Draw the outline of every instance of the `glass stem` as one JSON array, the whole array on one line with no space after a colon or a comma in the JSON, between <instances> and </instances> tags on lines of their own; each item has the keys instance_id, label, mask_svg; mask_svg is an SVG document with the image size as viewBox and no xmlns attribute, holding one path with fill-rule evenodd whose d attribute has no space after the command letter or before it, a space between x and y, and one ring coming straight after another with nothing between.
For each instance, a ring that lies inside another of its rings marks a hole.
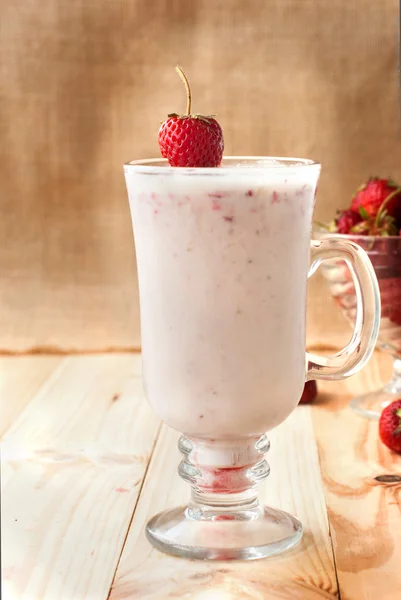
<instances>
[{"instance_id":1,"label":"glass stem","mask_svg":"<svg viewBox=\"0 0 401 600\"><path fill-rule=\"evenodd\" d=\"M184 458L179 467L179 475L191 485L191 498L187 511L189 517L199 520L227 520L241 517L244 521L259 516L260 508L257 495L257 486L258 482L268 476L270 469L264 457L269 448L269 442L266 435L260 437L248 438L236 440L209 440L189 438L182 436L179 441L179 449Z\"/></svg>"},{"instance_id":2,"label":"glass stem","mask_svg":"<svg viewBox=\"0 0 401 600\"><path fill-rule=\"evenodd\" d=\"M393 371L391 379L387 382L383 389L386 392L393 394L397 394L401 393L401 359L395 357L393 365Z\"/></svg>"}]
</instances>

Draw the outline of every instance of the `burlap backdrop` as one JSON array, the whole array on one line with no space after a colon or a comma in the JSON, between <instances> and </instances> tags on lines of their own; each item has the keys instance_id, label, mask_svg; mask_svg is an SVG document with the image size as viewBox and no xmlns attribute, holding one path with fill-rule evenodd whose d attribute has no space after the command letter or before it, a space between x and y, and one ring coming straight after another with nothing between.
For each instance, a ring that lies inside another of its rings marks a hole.
<instances>
[{"instance_id":1,"label":"burlap backdrop","mask_svg":"<svg viewBox=\"0 0 401 600\"><path fill-rule=\"evenodd\" d=\"M159 124L167 112L184 110L184 91L173 69L177 61L186 69L192 83L195 111L217 112L225 134L226 154L260 154L310 156L323 162L323 169L316 214L321 220L331 217L335 208L347 203L353 189L370 174L390 174L401 179L401 149L399 119L398 43L398 0L124 0L2 0L1 57L1 273L0 350L19 350L48 347L65 349L96 349L136 347L140 344L135 262L130 221L121 164L128 159L158 155L156 136ZM337 340L347 328L334 307L322 296L318 283L313 283L309 320L309 341Z\"/></svg>"}]
</instances>

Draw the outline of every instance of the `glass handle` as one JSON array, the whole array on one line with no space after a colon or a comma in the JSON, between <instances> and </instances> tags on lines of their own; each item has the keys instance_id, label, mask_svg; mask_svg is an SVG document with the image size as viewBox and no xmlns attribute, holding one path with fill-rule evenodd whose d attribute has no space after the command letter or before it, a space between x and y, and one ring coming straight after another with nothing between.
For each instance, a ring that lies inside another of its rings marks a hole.
<instances>
[{"instance_id":1,"label":"glass handle","mask_svg":"<svg viewBox=\"0 0 401 600\"><path fill-rule=\"evenodd\" d=\"M372 265L365 251L358 245L350 241L337 238L333 238L320 241L311 241L311 265L308 276L312 276L323 260L338 259L344 259L352 275L355 287L357 304L356 319L353 333L349 342L341 351L328 357L306 353L306 360L307 368L306 379L321 379L332 380L346 378L359 370L367 363L373 352L378 335L380 320L380 295L377 279Z\"/></svg>"}]
</instances>

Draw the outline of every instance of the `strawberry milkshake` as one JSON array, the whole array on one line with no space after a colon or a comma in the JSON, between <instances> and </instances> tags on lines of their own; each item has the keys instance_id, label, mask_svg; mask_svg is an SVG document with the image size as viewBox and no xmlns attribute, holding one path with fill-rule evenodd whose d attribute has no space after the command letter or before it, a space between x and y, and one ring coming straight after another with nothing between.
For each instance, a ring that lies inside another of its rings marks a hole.
<instances>
[{"instance_id":1,"label":"strawberry milkshake","mask_svg":"<svg viewBox=\"0 0 401 600\"><path fill-rule=\"evenodd\" d=\"M201 173L172 168L158 161L127 168L126 174L135 233L140 291L144 377L149 402L168 425L190 436L232 438L261 434L282 422L294 409L302 393L305 373L305 309L311 223L319 166L309 161L225 159L220 170L204 169Z\"/></svg>"},{"instance_id":2,"label":"strawberry milkshake","mask_svg":"<svg viewBox=\"0 0 401 600\"><path fill-rule=\"evenodd\" d=\"M301 396L306 378L342 378L355 371L370 357L377 335L378 292L373 272L362 250L347 242L311 244L310 239L314 198L321 166L311 160L278 158L222 158L224 146L222 129L212 115L191 114L191 92L184 72L176 68L187 89L187 110L184 115L170 114L160 127L158 139L163 159L128 163L124 166L136 245L140 297L144 384L149 403L165 423L183 433L178 444L183 457L178 474L191 485L190 505L171 509L154 516L145 527L148 539L160 550L188 558L213 559L252 559L273 555L297 544L302 535L301 522L286 512L259 505L256 486L270 471L264 456L270 447L265 432L280 424L294 410ZM326 258L341 257L347 260L360 288L358 316L352 343L334 357L305 356L306 289L311 255L313 271Z\"/></svg>"}]
</instances>

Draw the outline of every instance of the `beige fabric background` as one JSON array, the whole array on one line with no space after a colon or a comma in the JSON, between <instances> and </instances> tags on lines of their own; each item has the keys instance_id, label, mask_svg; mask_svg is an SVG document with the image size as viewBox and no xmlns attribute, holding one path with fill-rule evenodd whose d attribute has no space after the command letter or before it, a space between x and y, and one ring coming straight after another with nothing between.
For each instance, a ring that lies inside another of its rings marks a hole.
<instances>
[{"instance_id":1,"label":"beige fabric background","mask_svg":"<svg viewBox=\"0 0 401 600\"><path fill-rule=\"evenodd\" d=\"M184 90L173 69L178 62L186 69L192 83L195 111L217 112L225 134L226 154L269 154L313 157L324 163L315 214L322 220L330 217L336 207L347 203L354 188L371 174L392 175L401 179L401 133L399 123L398 41L398 0L101 0L1 0L1 168L0 349L16 351L44 347L68 350L136 347L140 344L135 264L132 234L121 164L128 159L158 155L157 130L166 113L185 109ZM309 342L338 340L348 329L317 283L313 283L309 320Z\"/></svg>"}]
</instances>

